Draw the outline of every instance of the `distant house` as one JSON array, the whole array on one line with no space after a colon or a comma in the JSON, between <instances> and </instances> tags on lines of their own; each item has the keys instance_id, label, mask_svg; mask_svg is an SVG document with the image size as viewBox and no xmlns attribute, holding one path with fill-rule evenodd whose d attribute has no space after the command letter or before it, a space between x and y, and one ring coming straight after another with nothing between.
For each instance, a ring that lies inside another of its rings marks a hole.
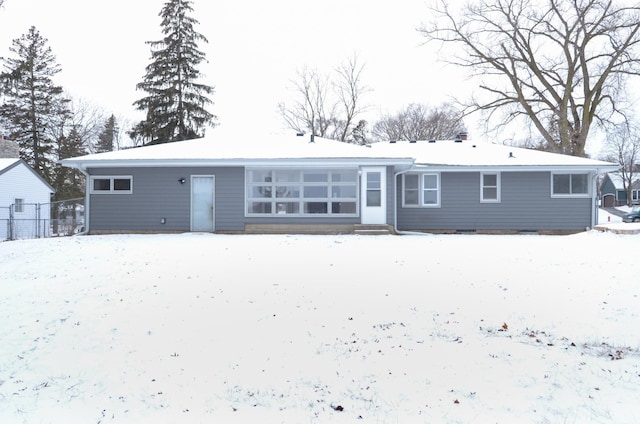
<instances>
[{"instance_id":1,"label":"distant house","mask_svg":"<svg viewBox=\"0 0 640 424\"><path fill-rule=\"evenodd\" d=\"M609 172L603 176L600 187L600 193L601 205L604 207L613 207L626 205L628 197L627 193L624 189L623 179L619 172ZM631 188L631 204L640 204L640 178L638 178L633 181Z\"/></svg>"},{"instance_id":2,"label":"distant house","mask_svg":"<svg viewBox=\"0 0 640 424\"><path fill-rule=\"evenodd\" d=\"M0 158L0 241L25 238L33 238L44 237L49 233L50 207L51 196L55 191L52 186L48 183L23 160L18 158Z\"/></svg>"},{"instance_id":3,"label":"distant house","mask_svg":"<svg viewBox=\"0 0 640 424\"><path fill-rule=\"evenodd\" d=\"M85 229L91 233L203 231L225 233L299 232L322 233L373 233L387 230L391 232L526 231L549 232L577 232L597 224L597 176L619 168L615 164L594 160L468 140L410 141L379 143L368 146L357 146L311 136L293 135L252 138L242 135L204 138L84 156L62 160L62 165L79 169L87 176Z\"/></svg>"}]
</instances>

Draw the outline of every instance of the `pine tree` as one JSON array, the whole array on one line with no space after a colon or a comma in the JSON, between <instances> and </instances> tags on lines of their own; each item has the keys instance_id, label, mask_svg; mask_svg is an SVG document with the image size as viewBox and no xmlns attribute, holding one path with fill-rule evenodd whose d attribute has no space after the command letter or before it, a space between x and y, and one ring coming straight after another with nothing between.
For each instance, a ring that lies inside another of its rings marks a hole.
<instances>
[{"instance_id":1,"label":"pine tree","mask_svg":"<svg viewBox=\"0 0 640 424\"><path fill-rule=\"evenodd\" d=\"M117 125L116 119L114 115L112 115L105 121L103 129L98 136L98 141L95 147L95 153L100 153L104 152L113 151L117 140L117 136L119 129Z\"/></svg>"},{"instance_id":2,"label":"pine tree","mask_svg":"<svg viewBox=\"0 0 640 424\"><path fill-rule=\"evenodd\" d=\"M80 197L84 196L84 177L78 170L56 165L53 174L54 176L52 184L56 190L55 200L63 200ZM64 159L84 155L85 151L83 139L79 132L77 127L72 127L68 135L63 135L57 140L55 152L58 159Z\"/></svg>"},{"instance_id":3,"label":"pine tree","mask_svg":"<svg viewBox=\"0 0 640 424\"><path fill-rule=\"evenodd\" d=\"M146 113L146 119L136 124L129 134L133 139L140 138L154 144L178 141L203 136L206 126L216 126L216 117L204 108L213 102L206 96L214 93L214 87L196 82L202 75L196 67L205 60L205 54L198 49L198 41L209 42L203 35L195 31L194 26L199 22L188 15L193 11L191 0L169 0L160 11L162 32L164 36L163 40L146 42L151 48L151 62L146 68L146 74L136 88L149 94L133 103L136 108Z\"/></svg>"},{"instance_id":4,"label":"pine tree","mask_svg":"<svg viewBox=\"0 0 640 424\"><path fill-rule=\"evenodd\" d=\"M365 120L360 120L356 126L353 129L351 133L351 142L358 145L365 145L368 143L366 131L367 121Z\"/></svg>"},{"instance_id":5,"label":"pine tree","mask_svg":"<svg viewBox=\"0 0 640 424\"><path fill-rule=\"evenodd\" d=\"M68 101L63 94L63 89L59 86L54 85L52 78L61 70L47 44L47 39L42 37L33 25L26 34L13 41L10 51L16 55L12 58L2 58L4 65L4 71L1 75L3 91L5 101L0 108L2 123L10 138L18 142L22 158L48 181L52 181L53 173L53 164L56 159L54 149L56 140L52 135L52 129L62 116L69 114Z\"/></svg>"}]
</instances>

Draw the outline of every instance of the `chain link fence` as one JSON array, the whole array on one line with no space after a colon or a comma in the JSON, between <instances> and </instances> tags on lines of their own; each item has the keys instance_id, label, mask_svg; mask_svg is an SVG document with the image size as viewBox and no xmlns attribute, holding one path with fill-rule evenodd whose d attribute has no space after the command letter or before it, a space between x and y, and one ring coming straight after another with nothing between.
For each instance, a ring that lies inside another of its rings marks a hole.
<instances>
[{"instance_id":1,"label":"chain link fence","mask_svg":"<svg viewBox=\"0 0 640 424\"><path fill-rule=\"evenodd\" d=\"M0 241L65 236L76 234L84 230L84 198L76 198L44 204L25 203L13 204L7 207L0 207Z\"/></svg>"}]
</instances>

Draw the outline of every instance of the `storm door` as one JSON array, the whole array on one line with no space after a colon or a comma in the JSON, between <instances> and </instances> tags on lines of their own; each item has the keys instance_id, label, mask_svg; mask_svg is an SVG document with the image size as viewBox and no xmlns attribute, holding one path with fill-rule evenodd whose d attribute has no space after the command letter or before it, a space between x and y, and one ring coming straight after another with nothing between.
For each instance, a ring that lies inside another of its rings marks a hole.
<instances>
[{"instance_id":1,"label":"storm door","mask_svg":"<svg viewBox=\"0 0 640 424\"><path fill-rule=\"evenodd\" d=\"M215 229L215 176L192 176L191 181L191 231L213 232Z\"/></svg>"}]
</instances>

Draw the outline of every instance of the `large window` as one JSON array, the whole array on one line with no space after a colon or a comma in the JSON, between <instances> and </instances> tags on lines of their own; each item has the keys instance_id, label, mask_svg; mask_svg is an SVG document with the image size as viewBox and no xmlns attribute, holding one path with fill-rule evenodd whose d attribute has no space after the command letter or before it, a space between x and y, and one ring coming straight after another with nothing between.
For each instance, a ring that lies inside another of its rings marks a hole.
<instances>
[{"instance_id":1,"label":"large window","mask_svg":"<svg viewBox=\"0 0 640 424\"><path fill-rule=\"evenodd\" d=\"M559 174L552 174L552 195L560 197L565 196L585 197L589 195L589 181L588 174Z\"/></svg>"},{"instance_id":2,"label":"large window","mask_svg":"<svg viewBox=\"0 0 640 424\"><path fill-rule=\"evenodd\" d=\"M430 174L403 174L403 206L439 207L440 203L440 178L439 174L428 173Z\"/></svg>"},{"instance_id":3,"label":"large window","mask_svg":"<svg viewBox=\"0 0 640 424\"><path fill-rule=\"evenodd\" d=\"M500 173L481 173L481 197L479 201L489 203L496 203L500 202L501 198L501 194L500 183L501 182Z\"/></svg>"},{"instance_id":4,"label":"large window","mask_svg":"<svg viewBox=\"0 0 640 424\"><path fill-rule=\"evenodd\" d=\"M90 180L91 193L96 194L132 194L132 176L92 176Z\"/></svg>"},{"instance_id":5,"label":"large window","mask_svg":"<svg viewBox=\"0 0 640 424\"><path fill-rule=\"evenodd\" d=\"M246 177L247 214L263 216L269 215L276 216L290 215L309 216L321 215L354 216L358 214L358 169L312 170L278 169L274 170L256 169L248 169Z\"/></svg>"}]
</instances>

